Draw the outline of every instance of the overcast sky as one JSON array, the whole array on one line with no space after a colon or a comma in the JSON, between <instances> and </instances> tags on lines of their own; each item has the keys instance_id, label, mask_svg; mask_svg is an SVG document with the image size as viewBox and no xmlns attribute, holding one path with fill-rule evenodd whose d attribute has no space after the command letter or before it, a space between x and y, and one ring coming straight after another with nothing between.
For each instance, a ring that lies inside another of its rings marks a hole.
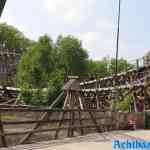
<instances>
[{"instance_id":1,"label":"overcast sky","mask_svg":"<svg viewBox=\"0 0 150 150\"><path fill-rule=\"evenodd\" d=\"M82 42L84 47L88 50L90 58L96 59L100 59L105 56L115 57L115 49L117 16L117 12L118 0L7 0L6 6L2 15L1 22L6 22L9 24L13 25L23 32L28 37L34 40L37 40L39 36L46 33L51 36L55 41L59 34L66 35L72 35L78 37ZM150 0L122 0L121 13L121 24L120 39L119 56L126 58L130 60L143 56L150 48Z\"/></svg>"}]
</instances>

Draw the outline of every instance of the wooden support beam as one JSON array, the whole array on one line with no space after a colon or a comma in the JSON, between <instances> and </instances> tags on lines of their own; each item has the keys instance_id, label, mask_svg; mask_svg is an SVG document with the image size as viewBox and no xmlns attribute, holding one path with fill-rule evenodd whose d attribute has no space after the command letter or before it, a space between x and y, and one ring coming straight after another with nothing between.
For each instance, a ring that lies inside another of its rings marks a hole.
<instances>
[{"instance_id":1,"label":"wooden support beam","mask_svg":"<svg viewBox=\"0 0 150 150\"><path fill-rule=\"evenodd\" d=\"M83 104L82 99L79 93L78 92L78 96L80 107L80 109L83 110L84 108Z\"/></svg>"},{"instance_id":2,"label":"wooden support beam","mask_svg":"<svg viewBox=\"0 0 150 150\"><path fill-rule=\"evenodd\" d=\"M90 112L88 112L91 118L91 119L93 122L95 126L98 133L101 133L101 131L100 127L97 122L92 112L88 111Z\"/></svg>"},{"instance_id":3,"label":"wooden support beam","mask_svg":"<svg viewBox=\"0 0 150 150\"><path fill-rule=\"evenodd\" d=\"M69 137L73 137L74 135L74 128L71 128L74 126L75 112L73 111L71 112L70 113L70 130Z\"/></svg>"},{"instance_id":4,"label":"wooden support beam","mask_svg":"<svg viewBox=\"0 0 150 150\"><path fill-rule=\"evenodd\" d=\"M65 115L66 112L62 112L61 114L60 112L60 120L58 124L58 129L56 131L55 135L55 139L58 139L58 135L60 130L60 128L63 122Z\"/></svg>"},{"instance_id":5,"label":"wooden support beam","mask_svg":"<svg viewBox=\"0 0 150 150\"><path fill-rule=\"evenodd\" d=\"M2 122L1 113L0 114L0 134L2 145L3 147L7 147L6 139L4 130Z\"/></svg>"},{"instance_id":6,"label":"wooden support beam","mask_svg":"<svg viewBox=\"0 0 150 150\"><path fill-rule=\"evenodd\" d=\"M83 124L82 124L81 111L80 110L78 111L79 117L79 123L81 127L80 129L81 133L81 135L84 135L84 129L82 128Z\"/></svg>"},{"instance_id":7,"label":"wooden support beam","mask_svg":"<svg viewBox=\"0 0 150 150\"><path fill-rule=\"evenodd\" d=\"M25 144L26 141L31 137L34 132L31 132L29 133L23 137L20 141L20 144ZM37 123L33 126L31 130L33 131L37 129L37 128L43 123L39 122ZM44 113L40 119L40 121L45 120L49 115L49 113L45 112L47 113Z\"/></svg>"}]
</instances>

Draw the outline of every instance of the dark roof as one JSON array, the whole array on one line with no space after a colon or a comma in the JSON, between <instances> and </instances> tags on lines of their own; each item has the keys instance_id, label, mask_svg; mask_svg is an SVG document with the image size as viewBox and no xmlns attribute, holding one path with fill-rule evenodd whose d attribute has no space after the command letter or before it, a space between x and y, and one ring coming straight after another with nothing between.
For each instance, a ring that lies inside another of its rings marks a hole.
<instances>
[{"instance_id":1,"label":"dark roof","mask_svg":"<svg viewBox=\"0 0 150 150\"><path fill-rule=\"evenodd\" d=\"M3 10L6 2L6 0L0 0L0 17L1 15Z\"/></svg>"}]
</instances>

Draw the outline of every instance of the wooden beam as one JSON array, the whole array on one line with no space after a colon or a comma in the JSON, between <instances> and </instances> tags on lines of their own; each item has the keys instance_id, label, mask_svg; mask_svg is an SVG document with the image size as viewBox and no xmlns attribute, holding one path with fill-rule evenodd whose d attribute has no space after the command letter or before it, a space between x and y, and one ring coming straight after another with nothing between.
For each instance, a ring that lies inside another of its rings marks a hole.
<instances>
[{"instance_id":1,"label":"wooden beam","mask_svg":"<svg viewBox=\"0 0 150 150\"><path fill-rule=\"evenodd\" d=\"M0 114L0 132L1 136L0 134L1 138L2 146L5 147L7 147L6 138L5 139L5 134L2 122L1 113Z\"/></svg>"}]
</instances>

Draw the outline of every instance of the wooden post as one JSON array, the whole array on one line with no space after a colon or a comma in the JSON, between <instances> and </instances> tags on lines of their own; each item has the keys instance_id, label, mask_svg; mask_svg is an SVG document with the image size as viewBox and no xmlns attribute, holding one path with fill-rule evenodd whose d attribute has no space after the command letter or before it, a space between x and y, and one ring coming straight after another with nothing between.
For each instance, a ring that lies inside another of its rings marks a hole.
<instances>
[{"instance_id":1,"label":"wooden post","mask_svg":"<svg viewBox=\"0 0 150 150\"><path fill-rule=\"evenodd\" d=\"M100 109L99 104L98 94L97 89L98 91L98 87L97 78L96 80L96 104L98 111Z\"/></svg>"},{"instance_id":2,"label":"wooden post","mask_svg":"<svg viewBox=\"0 0 150 150\"><path fill-rule=\"evenodd\" d=\"M70 125L71 128L70 133L70 137L73 137L74 135L74 128L73 127L74 125L75 113L74 111L69 112L71 113L71 127Z\"/></svg>"},{"instance_id":3,"label":"wooden post","mask_svg":"<svg viewBox=\"0 0 150 150\"><path fill-rule=\"evenodd\" d=\"M5 134L2 122L1 113L0 114L0 133L2 145L3 147L7 147L6 138L5 139Z\"/></svg>"},{"instance_id":4,"label":"wooden post","mask_svg":"<svg viewBox=\"0 0 150 150\"><path fill-rule=\"evenodd\" d=\"M88 111L88 113L89 113L92 120L95 125L97 132L100 133L101 131L99 126L95 118L94 119L94 114L93 116L92 112Z\"/></svg>"},{"instance_id":5,"label":"wooden post","mask_svg":"<svg viewBox=\"0 0 150 150\"><path fill-rule=\"evenodd\" d=\"M71 128L70 129L71 125L71 111L69 111L68 114L69 120L68 133L68 137L70 137L70 136L71 132L70 134L71 130L70 132Z\"/></svg>"},{"instance_id":6,"label":"wooden post","mask_svg":"<svg viewBox=\"0 0 150 150\"><path fill-rule=\"evenodd\" d=\"M60 112L61 113L60 116L60 121L58 125L58 128L60 128L63 122L65 114L64 110L62 113ZM60 129L56 130L55 139L58 139L58 135L60 130L58 130Z\"/></svg>"},{"instance_id":7,"label":"wooden post","mask_svg":"<svg viewBox=\"0 0 150 150\"><path fill-rule=\"evenodd\" d=\"M80 125L81 135L84 135L84 131L82 127L82 120L81 115L81 111L80 110L78 111L79 115L79 121Z\"/></svg>"},{"instance_id":8,"label":"wooden post","mask_svg":"<svg viewBox=\"0 0 150 150\"><path fill-rule=\"evenodd\" d=\"M82 99L79 91L77 95L78 95L79 105L80 103L80 109L83 110L84 108L84 106L82 102Z\"/></svg>"},{"instance_id":9,"label":"wooden post","mask_svg":"<svg viewBox=\"0 0 150 150\"><path fill-rule=\"evenodd\" d=\"M67 108L68 98L70 98L70 95L68 91L65 93L67 93L66 96L64 103L63 109Z\"/></svg>"},{"instance_id":10,"label":"wooden post","mask_svg":"<svg viewBox=\"0 0 150 150\"><path fill-rule=\"evenodd\" d=\"M136 68L139 69L139 59L137 59L136 62Z\"/></svg>"}]
</instances>

